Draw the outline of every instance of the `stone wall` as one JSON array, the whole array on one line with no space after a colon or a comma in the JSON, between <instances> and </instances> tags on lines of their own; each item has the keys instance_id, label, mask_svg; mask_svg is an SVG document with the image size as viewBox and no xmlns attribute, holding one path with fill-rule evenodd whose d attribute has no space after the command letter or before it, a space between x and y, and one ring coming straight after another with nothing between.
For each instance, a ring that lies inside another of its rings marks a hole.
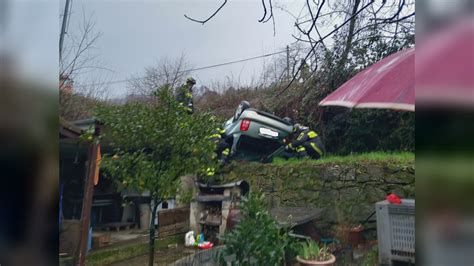
<instances>
[{"instance_id":1,"label":"stone wall","mask_svg":"<svg viewBox=\"0 0 474 266\"><path fill-rule=\"evenodd\" d=\"M358 161L343 163L327 163L323 164L310 161L275 164L245 163L235 163L226 170L224 176L225 181L244 180L250 183L251 191L259 191L264 192L268 201L273 207L284 206L311 206L323 208L323 218L319 223L322 227L340 224L354 225L366 219L374 210L374 205L377 201L384 200L387 194L392 192L404 198L415 198L415 172L414 161L402 162L388 160L386 161Z\"/></svg>"}]
</instances>

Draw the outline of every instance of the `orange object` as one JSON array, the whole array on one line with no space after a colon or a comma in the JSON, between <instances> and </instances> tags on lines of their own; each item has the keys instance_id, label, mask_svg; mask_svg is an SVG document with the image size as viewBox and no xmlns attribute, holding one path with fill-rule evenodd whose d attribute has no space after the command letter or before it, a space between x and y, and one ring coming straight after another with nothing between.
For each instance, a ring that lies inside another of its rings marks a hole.
<instances>
[{"instance_id":1,"label":"orange object","mask_svg":"<svg viewBox=\"0 0 474 266\"><path fill-rule=\"evenodd\" d=\"M395 194L392 193L390 194L386 197L386 200L392 204L401 204L401 198Z\"/></svg>"},{"instance_id":2,"label":"orange object","mask_svg":"<svg viewBox=\"0 0 474 266\"><path fill-rule=\"evenodd\" d=\"M99 180L99 173L100 169L101 155L100 144L97 149L97 153L95 166L94 181L94 185L96 186L98 184Z\"/></svg>"}]
</instances>

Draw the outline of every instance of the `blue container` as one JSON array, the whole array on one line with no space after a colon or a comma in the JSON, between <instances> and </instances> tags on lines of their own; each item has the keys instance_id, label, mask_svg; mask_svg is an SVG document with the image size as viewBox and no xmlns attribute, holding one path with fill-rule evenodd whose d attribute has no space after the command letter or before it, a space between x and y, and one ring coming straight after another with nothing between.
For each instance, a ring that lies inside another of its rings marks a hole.
<instances>
[{"instance_id":1,"label":"blue container","mask_svg":"<svg viewBox=\"0 0 474 266\"><path fill-rule=\"evenodd\" d=\"M90 251L92 248L92 227L89 228L88 238L87 247L87 251Z\"/></svg>"}]
</instances>

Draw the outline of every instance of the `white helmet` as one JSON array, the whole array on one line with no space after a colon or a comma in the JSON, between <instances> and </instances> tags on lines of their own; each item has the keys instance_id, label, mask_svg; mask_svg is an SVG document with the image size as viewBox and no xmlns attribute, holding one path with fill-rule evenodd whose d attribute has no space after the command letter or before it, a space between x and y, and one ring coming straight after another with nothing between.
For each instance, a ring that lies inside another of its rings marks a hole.
<instances>
[{"instance_id":1,"label":"white helmet","mask_svg":"<svg viewBox=\"0 0 474 266\"><path fill-rule=\"evenodd\" d=\"M298 123L297 123L295 124L294 124L293 128L293 132L304 131L302 130L306 130L309 128L306 126L304 126Z\"/></svg>"}]
</instances>

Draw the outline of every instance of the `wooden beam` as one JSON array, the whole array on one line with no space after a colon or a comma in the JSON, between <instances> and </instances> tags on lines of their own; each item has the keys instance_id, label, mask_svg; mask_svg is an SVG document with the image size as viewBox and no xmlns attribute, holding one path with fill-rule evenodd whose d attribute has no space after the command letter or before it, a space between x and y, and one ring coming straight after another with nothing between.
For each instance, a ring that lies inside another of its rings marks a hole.
<instances>
[{"instance_id":1,"label":"wooden beam","mask_svg":"<svg viewBox=\"0 0 474 266\"><path fill-rule=\"evenodd\" d=\"M95 170L97 166L97 155L99 147L99 144L93 141L89 149L89 156L88 167L84 188L83 200L81 218L81 232L79 249L77 253L77 257L76 264L81 266L85 265L85 261L87 249L88 237L89 230L90 224L90 215L92 206L94 187L94 178Z\"/></svg>"}]
</instances>

